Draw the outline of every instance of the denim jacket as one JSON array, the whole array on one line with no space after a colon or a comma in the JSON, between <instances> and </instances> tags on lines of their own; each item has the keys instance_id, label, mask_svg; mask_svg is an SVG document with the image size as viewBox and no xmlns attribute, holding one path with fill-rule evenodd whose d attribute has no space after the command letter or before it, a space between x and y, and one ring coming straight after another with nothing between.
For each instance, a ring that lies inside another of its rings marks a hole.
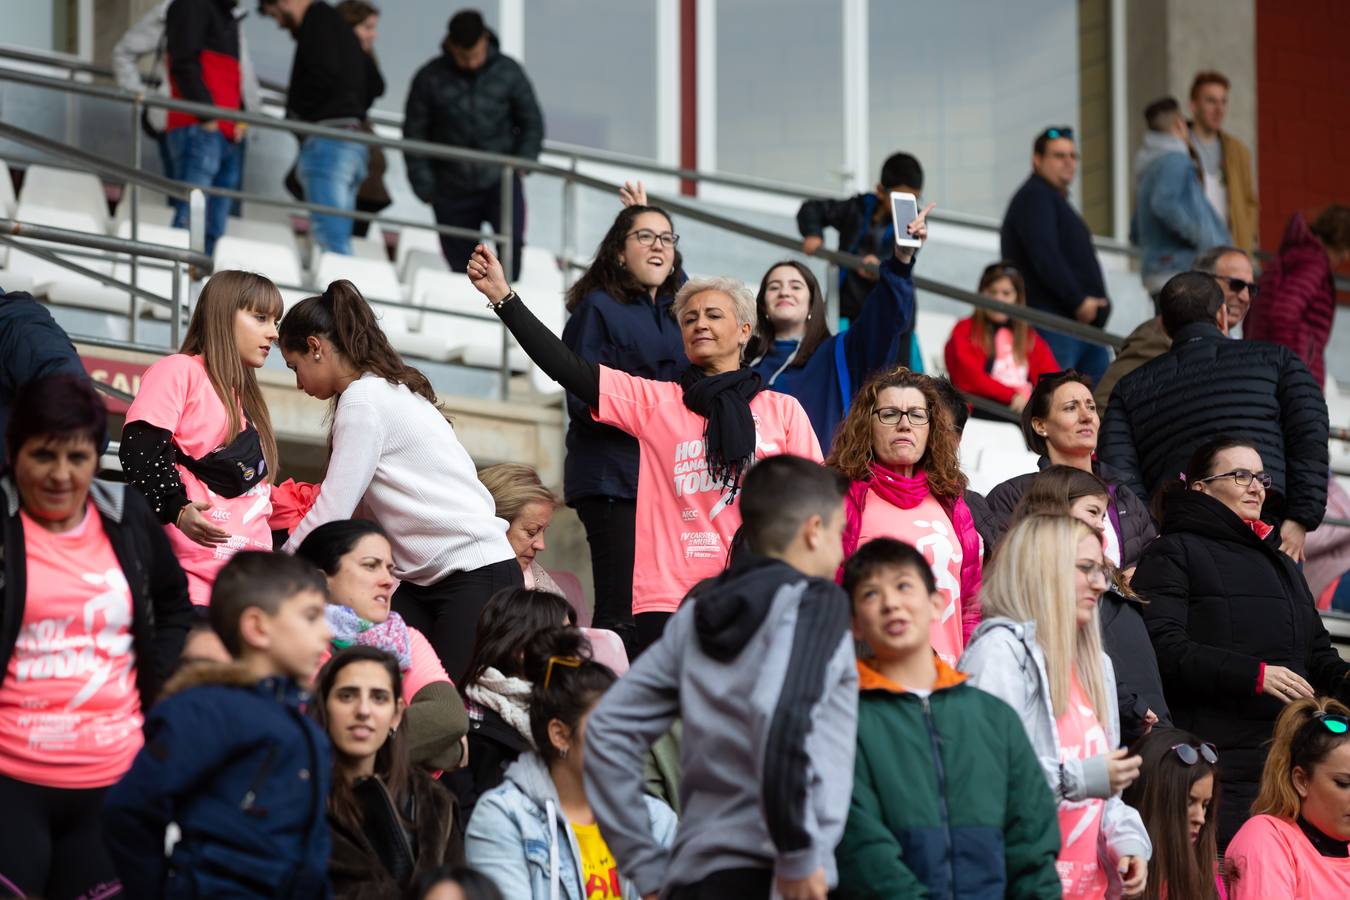
<instances>
[{"instance_id":1,"label":"denim jacket","mask_svg":"<svg viewBox=\"0 0 1350 900\"><path fill-rule=\"evenodd\" d=\"M1130 239L1142 249L1141 271L1144 277L1168 275L1188 270L1197 254L1211 247L1230 244L1232 239L1226 226L1206 196L1201 178L1184 142L1173 135L1149 131L1135 159L1136 205Z\"/></svg>"},{"instance_id":2,"label":"denim jacket","mask_svg":"<svg viewBox=\"0 0 1350 900\"><path fill-rule=\"evenodd\" d=\"M506 770L504 783L479 798L465 834L465 851L468 864L490 876L504 897L514 900L586 900L581 854L573 831L563 814L555 786L542 759L535 753L524 754ZM667 848L673 843L678 823L674 812L659 799L644 797L654 838ZM623 900L640 900L639 893L628 877L621 880Z\"/></svg>"}]
</instances>

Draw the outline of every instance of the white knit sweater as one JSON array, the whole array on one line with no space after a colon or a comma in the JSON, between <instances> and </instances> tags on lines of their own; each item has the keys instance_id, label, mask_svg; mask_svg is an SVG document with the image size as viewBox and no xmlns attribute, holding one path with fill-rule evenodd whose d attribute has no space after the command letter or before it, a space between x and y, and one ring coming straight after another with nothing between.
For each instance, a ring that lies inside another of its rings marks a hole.
<instances>
[{"instance_id":1,"label":"white knit sweater","mask_svg":"<svg viewBox=\"0 0 1350 900\"><path fill-rule=\"evenodd\" d=\"M314 528L326 522L361 516L375 519L389 533L397 577L426 587L455 572L468 571L515 557L506 537L507 523L496 516L493 498L477 477L475 466L447 420L433 405L404 386L392 384L377 375L365 374L340 394L334 419L331 460L317 501L294 530L283 549L291 554Z\"/></svg>"}]
</instances>

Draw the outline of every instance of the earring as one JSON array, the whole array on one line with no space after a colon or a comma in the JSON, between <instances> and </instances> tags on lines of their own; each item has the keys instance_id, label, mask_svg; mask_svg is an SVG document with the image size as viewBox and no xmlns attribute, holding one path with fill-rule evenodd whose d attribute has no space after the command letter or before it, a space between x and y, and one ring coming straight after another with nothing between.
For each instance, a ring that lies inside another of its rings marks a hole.
<instances>
[{"instance_id":1,"label":"earring","mask_svg":"<svg viewBox=\"0 0 1350 900\"><path fill-rule=\"evenodd\" d=\"M560 753L562 759L566 759L568 755L569 748L563 748Z\"/></svg>"},{"instance_id":2,"label":"earring","mask_svg":"<svg viewBox=\"0 0 1350 900\"><path fill-rule=\"evenodd\" d=\"M314 356L314 361L318 362L320 359L320 355L316 353Z\"/></svg>"}]
</instances>

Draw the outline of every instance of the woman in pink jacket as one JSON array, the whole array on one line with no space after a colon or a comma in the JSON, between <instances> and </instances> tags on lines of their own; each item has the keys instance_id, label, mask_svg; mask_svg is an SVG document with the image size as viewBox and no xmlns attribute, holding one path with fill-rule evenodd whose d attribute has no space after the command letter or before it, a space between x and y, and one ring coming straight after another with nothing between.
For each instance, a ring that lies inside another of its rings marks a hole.
<instances>
[{"instance_id":1,"label":"woman in pink jacket","mask_svg":"<svg viewBox=\"0 0 1350 900\"><path fill-rule=\"evenodd\" d=\"M984 546L965 498L967 481L959 465L959 436L948 409L931 378L902 367L872 376L860 389L834 439L827 463L853 480L845 502L847 518L844 534L845 556L876 537L890 537L909 543L922 553L932 567L945 607L931 627L931 641L937 654L954 666L980 619L978 598Z\"/></svg>"},{"instance_id":2,"label":"woman in pink jacket","mask_svg":"<svg viewBox=\"0 0 1350 900\"><path fill-rule=\"evenodd\" d=\"M1295 212L1287 225L1278 254L1266 264L1260 283L1259 301L1254 302L1243 326L1245 338L1273 342L1290 348L1303 360L1320 384L1325 382L1325 351L1334 318L1336 293L1332 271L1350 259L1350 207L1332 203L1309 224L1302 212Z\"/></svg>"},{"instance_id":3,"label":"woman in pink jacket","mask_svg":"<svg viewBox=\"0 0 1350 900\"><path fill-rule=\"evenodd\" d=\"M1230 900L1315 900L1350 897L1350 777L1350 709L1332 698L1305 698L1286 705L1277 721L1273 741L1264 767L1260 793L1252 809L1253 815L1240 829L1227 848L1224 861Z\"/></svg>"}]
</instances>

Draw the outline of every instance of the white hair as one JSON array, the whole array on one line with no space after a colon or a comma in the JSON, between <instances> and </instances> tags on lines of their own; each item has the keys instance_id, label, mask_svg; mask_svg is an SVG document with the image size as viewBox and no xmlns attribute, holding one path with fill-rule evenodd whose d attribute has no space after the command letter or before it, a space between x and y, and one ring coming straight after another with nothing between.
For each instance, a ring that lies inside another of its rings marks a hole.
<instances>
[{"instance_id":1,"label":"white hair","mask_svg":"<svg viewBox=\"0 0 1350 900\"><path fill-rule=\"evenodd\" d=\"M757 306L755 293L744 283L737 279L728 277L691 278L677 291L673 306L673 311L678 322L687 303L695 296L709 292L721 293L731 299L736 319L738 325L755 325L757 320Z\"/></svg>"}]
</instances>

